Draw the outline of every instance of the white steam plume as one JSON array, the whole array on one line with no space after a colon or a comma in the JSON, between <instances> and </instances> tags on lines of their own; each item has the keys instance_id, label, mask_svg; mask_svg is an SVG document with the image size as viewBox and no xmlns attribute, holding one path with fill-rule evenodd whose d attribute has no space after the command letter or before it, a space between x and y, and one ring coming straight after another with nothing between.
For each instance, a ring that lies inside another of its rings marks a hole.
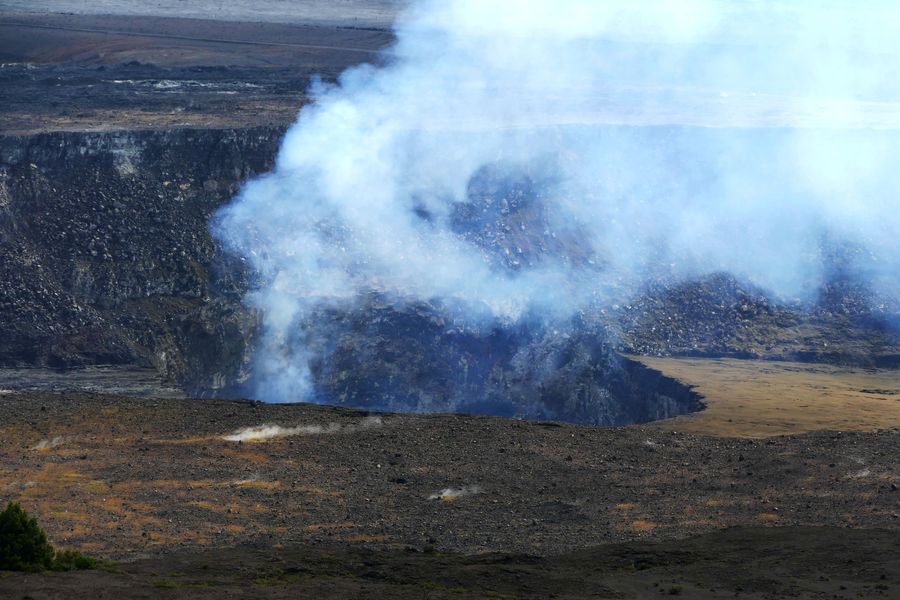
<instances>
[{"instance_id":1,"label":"white steam plume","mask_svg":"<svg viewBox=\"0 0 900 600\"><path fill-rule=\"evenodd\" d=\"M374 417L367 417L354 424L347 424L331 423L327 425L306 425L294 427L285 427L277 425L265 425L243 428L221 438L227 441L241 442L246 441L264 441L282 437L320 435L343 433L353 433L383 426L383 420L379 417Z\"/></svg>"},{"instance_id":2,"label":"white steam plume","mask_svg":"<svg viewBox=\"0 0 900 600\"><path fill-rule=\"evenodd\" d=\"M295 341L297 325L316 306L346 304L371 289L400 298L449 300L487 307L494 317L513 320L530 310L562 317L593 302L618 300L650 280L728 271L785 297L812 295L823 280L822 243L837 242L859 249L853 266L877 289L897 297L900 252L900 35L900 5L893 1L583 0L425 0L413 3L396 21L397 41L384 67L365 65L345 71L337 85L314 84L314 102L305 107L284 140L275 172L249 183L237 199L217 216L213 230L229 249L249 259L264 283L249 299L264 315L264 336L259 353L260 397L272 401L304 399L309 390L308 360L316 353L314 340ZM514 222L522 237L549 251L530 254L515 243L504 246L515 269L498 268L490 246L467 239L453 223L460 206L469 200L471 181L486 169L538 180L539 201L545 208L537 232L533 221Z\"/></svg>"},{"instance_id":3,"label":"white steam plume","mask_svg":"<svg viewBox=\"0 0 900 600\"><path fill-rule=\"evenodd\" d=\"M477 485L468 485L457 488L445 488L428 496L428 500L434 500L453 501L461 497L471 495L482 493L482 488Z\"/></svg>"}]
</instances>

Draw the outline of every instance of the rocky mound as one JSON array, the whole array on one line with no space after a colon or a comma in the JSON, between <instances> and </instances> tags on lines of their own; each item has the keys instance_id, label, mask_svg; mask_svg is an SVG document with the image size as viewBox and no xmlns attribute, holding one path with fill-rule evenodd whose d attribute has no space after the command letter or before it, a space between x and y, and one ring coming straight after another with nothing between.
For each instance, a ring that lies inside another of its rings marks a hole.
<instances>
[{"instance_id":1,"label":"rocky mound","mask_svg":"<svg viewBox=\"0 0 900 600\"><path fill-rule=\"evenodd\" d=\"M844 277L834 277L823 285L819 302L812 304L797 302L776 303L764 291L741 282L728 274L720 273L687 282L654 285L627 305L615 307L613 314L624 351L637 354L664 356L723 356L824 362L862 366L891 368L900 365L900 309L889 301L874 298L864 283Z\"/></svg>"},{"instance_id":2,"label":"rocky mound","mask_svg":"<svg viewBox=\"0 0 900 600\"><path fill-rule=\"evenodd\" d=\"M437 303L397 303L373 294L362 306L351 310L331 310L315 316L307 325L315 334L318 358L311 367L319 397L328 403L404 412L460 412L558 420L605 425L621 425L663 419L699 409L698 396L685 386L617 353L604 332L577 325L570 330L559 330L530 319L509 326L496 321L461 326L447 317L448 309Z\"/></svg>"}]
</instances>

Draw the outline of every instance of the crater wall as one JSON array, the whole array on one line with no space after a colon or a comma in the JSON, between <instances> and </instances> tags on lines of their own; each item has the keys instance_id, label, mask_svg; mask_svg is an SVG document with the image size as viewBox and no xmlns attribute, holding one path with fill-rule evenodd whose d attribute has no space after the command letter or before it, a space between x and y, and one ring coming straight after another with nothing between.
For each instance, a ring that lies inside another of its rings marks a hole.
<instances>
[{"instance_id":1,"label":"crater wall","mask_svg":"<svg viewBox=\"0 0 900 600\"><path fill-rule=\"evenodd\" d=\"M214 388L241 375L246 340L255 320L239 303L243 291L240 264L219 255L206 227L210 214L237 192L242 181L271 167L284 129L277 127L235 129L178 129L92 133L62 132L22 136L0 136L0 316L5 332L0 338L0 365L70 367L93 364L153 366L169 378Z\"/></svg>"}]
</instances>

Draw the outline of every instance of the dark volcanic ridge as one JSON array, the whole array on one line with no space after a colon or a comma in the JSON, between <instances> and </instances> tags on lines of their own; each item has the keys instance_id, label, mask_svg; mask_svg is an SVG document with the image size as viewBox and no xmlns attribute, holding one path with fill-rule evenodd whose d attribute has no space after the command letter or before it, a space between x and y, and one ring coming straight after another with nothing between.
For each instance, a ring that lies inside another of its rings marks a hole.
<instances>
[{"instance_id":1,"label":"dark volcanic ridge","mask_svg":"<svg viewBox=\"0 0 900 600\"><path fill-rule=\"evenodd\" d=\"M320 402L400 412L457 412L606 425L624 425L674 417L700 408L699 396L688 387L616 352L605 331L576 326L563 332L538 321L521 321L513 325L491 322L479 325L460 325L440 303L398 303L375 294L353 310L330 310L316 313L299 328L300 333L311 332L312 343L305 346L316 353L310 368Z\"/></svg>"}]
</instances>

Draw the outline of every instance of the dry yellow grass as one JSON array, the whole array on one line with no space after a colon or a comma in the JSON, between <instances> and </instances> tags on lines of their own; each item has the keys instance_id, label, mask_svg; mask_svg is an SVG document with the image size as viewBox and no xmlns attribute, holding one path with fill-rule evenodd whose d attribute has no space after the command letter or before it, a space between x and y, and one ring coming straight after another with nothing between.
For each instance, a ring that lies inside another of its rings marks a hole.
<instances>
[{"instance_id":1,"label":"dry yellow grass","mask_svg":"<svg viewBox=\"0 0 900 600\"><path fill-rule=\"evenodd\" d=\"M634 357L649 366L696 388L705 398L706 409L700 412L660 422L659 426L680 431L726 436L751 437L764 437L799 433L816 430L870 431L900 427L900 370L871 370L814 364L728 359L702 359Z\"/></svg>"},{"instance_id":2,"label":"dry yellow grass","mask_svg":"<svg viewBox=\"0 0 900 600\"><path fill-rule=\"evenodd\" d=\"M631 524L632 530L639 532L650 532L657 528L657 524L651 521L645 520L639 519L641 520L636 520Z\"/></svg>"},{"instance_id":3,"label":"dry yellow grass","mask_svg":"<svg viewBox=\"0 0 900 600\"><path fill-rule=\"evenodd\" d=\"M896 500L886 491L896 481L895 436L813 436L764 444L698 437L687 444L658 427L755 436L824 427L851 429L850 423L826 421L854 419L858 427L899 425L895 374L836 370L829 367L736 361L664 361L654 365L699 387L709 398L710 409L694 416L631 428L553 427L507 420L460 417L403 417L395 431L342 436L300 436L290 443L242 444L222 441L219 435L260 422L327 423L335 420L334 409L315 406L276 407L287 416L260 414L275 409L221 401L141 401L125 398L48 396L7 401L0 436L0 495L19 502L38 518L54 544L106 557L138 556L179 547L232 546L253 540L291 544L312 541L385 544L419 544L420 532L439 525L447 536L464 529L474 517L489 538L507 545L579 538L574 527L627 539L679 536L702 530L766 522L777 517L779 525L835 523L879 527L894 520ZM485 485L484 495L447 504L428 500L438 489L465 483ZM531 522L537 506L544 516L524 532L506 537L507 529ZM461 537L461 543L478 551L498 546ZM57 436L69 441L41 451L32 448ZM848 402L868 409L869 422L846 408ZM460 443L457 430L480 432ZM801 401L787 392L803 382ZM109 404L125 405L129 410L105 411ZM547 480L538 488L522 481ZM856 392L849 399L837 390ZM36 401L47 411L33 410Z\"/></svg>"}]
</instances>

